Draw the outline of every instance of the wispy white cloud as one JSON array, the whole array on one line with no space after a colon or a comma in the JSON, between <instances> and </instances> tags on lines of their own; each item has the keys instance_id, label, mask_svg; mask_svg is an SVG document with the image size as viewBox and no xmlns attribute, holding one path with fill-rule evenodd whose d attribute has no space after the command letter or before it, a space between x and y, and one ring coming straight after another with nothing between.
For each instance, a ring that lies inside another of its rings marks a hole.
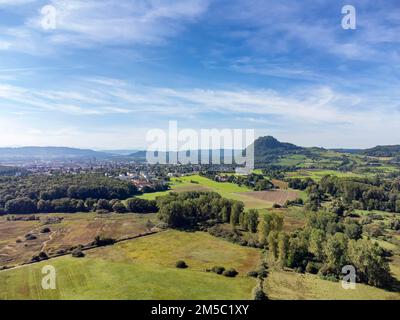
<instances>
[{"instance_id":1,"label":"wispy white cloud","mask_svg":"<svg viewBox=\"0 0 400 320\"><path fill-rule=\"evenodd\" d=\"M368 121L369 117L374 121L381 120L383 107L387 111L396 111L398 106L389 102L387 105L374 108L378 102L373 99L361 95L338 92L327 86L298 88L290 91L279 91L268 89L245 89L237 88L210 90L197 88L183 89L134 85L118 79L95 78L78 81L78 85L70 84L62 85L69 89L49 90L40 90L33 88L27 88L5 84L0 84L0 100L16 103L16 107L23 105L44 110L79 115L97 115L137 113L143 114L154 113L173 117L179 115L198 115L206 113L225 114L246 114L253 118L257 115L275 116L300 120L306 123L357 123L361 121ZM398 119L399 113L390 116Z\"/></svg>"},{"instance_id":2,"label":"wispy white cloud","mask_svg":"<svg viewBox=\"0 0 400 320\"><path fill-rule=\"evenodd\" d=\"M38 0L0 0L0 7L3 6L15 6L22 5L34 2Z\"/></svg>"},{"instance_id":3,"label":"wispy white cloud","mask_svg":"<svg viewBox=\"0 0 400 320\"><path fill-rule=\"evenodd\" d=\"M79 125L73 130L65 131L61 141L67 141L76 146L76 137L82 133L82 140L78 146L101 146L92 144L91 137L96 134L106 136L106 131L111 135L104 139L102 147L107 147L105 141L128 141L122 134L129 132L137 141L145 139L143 133L134 133L135 128L151 127L155 125L153 119L160 123L173 119L186 119L182 126L198 127L198 120L209 113L213 115L211 126L228 127L234 126L264 129L263 134L275 134L287 140L309 145L314 142L321 145L321 136L326 140L325 146L341 146L336 141L343 141L342 146L370 146L373 142L393 142L400 137L395 134L400 123L400 109L395 100L340 92L327 86L317 87L301 87L287 91L280 91L268 89L245 89L241 88L217 89L153 87L134 85L119 79L97 78L85 78L64 84L58 89L37 89L5 84L0 84L0 101L2 118L7 118L7 114L15 115L16 126L10 126L11 121L3 128L14 133L21 126L17 123L22 121L35 130L41 128L34 125L35 121L30 121L32 113L34 119L40 113L45 118L62 117L63 114L80 122L90 119L89 126ZM95 130L93 118L108 122L99 130ZM46 133L42 131L42 136L38 133L33 136L42 143L46 140ZM9 132L6 136L13 141L22 140L20 132L14 139ZM56 141L53 133L47 138L49 142ZM130 127L118 125L120 121L130 123ZM139 117L147 121L136 120ZM347 140L342 137L348 135Z\"/></svg>"},{"instance_id":4,"label":"wispy white cloud","mask_svg":"<svg viewBox=\"0 0 400 320\"><path fill-rule=\"evenodd\" d=\"M40 1L36 11L27 13L25 17L25 23L19 26L6 26L0 27L0 31L4 38L0 37L0 50L12 50L25 52L33 54L48 54L57 51L57 47L71 46L76 47L91 47L99 45L111 46L116 45L157 45L165 42L185 29L185 24L194 22L207 10L209 0L168 0L164 1L152 0L121 0L117 1L109 0L98 1L94 0L51 0L46 3ZM45 5L52 5L56 10L55 23L56 29L44 30L42 26L43 16L40 10ZM3 0L3 5L12 3Z\"/></svg>"}]
</instances>

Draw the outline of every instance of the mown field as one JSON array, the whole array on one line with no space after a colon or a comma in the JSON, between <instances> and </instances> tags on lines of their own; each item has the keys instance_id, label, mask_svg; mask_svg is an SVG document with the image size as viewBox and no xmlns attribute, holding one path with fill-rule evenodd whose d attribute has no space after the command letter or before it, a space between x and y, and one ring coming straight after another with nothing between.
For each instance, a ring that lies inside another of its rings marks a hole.
<instances>
[{"instance_id":1,"label":"mown field","mask_svg":"<svg viewBox=\"0 0 400 320\"><path fill-rule=\"evenodd\" d=\"M0 299L183 299L251 299L251 291L256 284L255 280L244 275L249 271L255 269L259 262L260 256L259 250L239 246L201 232L192 233L175 231L166 231L154 235L119 243L113 246L89 250L84 258L61 257L35 264L0 272ZM56 268L57 282L57 290L43 290L41 286L42 275L41 270L44 265L52 265ZM205 271L206 269L216 265L236 268L240 274L235 278L229 278ZM184 269L175 269L175 261L184 259L190 268Z\"/></svg>"}]
</instances>

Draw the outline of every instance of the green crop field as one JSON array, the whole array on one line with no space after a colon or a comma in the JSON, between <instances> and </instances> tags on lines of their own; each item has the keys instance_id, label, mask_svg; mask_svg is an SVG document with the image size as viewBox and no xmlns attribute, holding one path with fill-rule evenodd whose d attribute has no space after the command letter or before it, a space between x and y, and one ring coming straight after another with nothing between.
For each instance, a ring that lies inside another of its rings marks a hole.
<instances>
[{"instance_id":1,"label":"green crop field","mask_svg":"<svg viewBox=\"0 0 400 320\"><path fill-rule=\"evenodd\" d=\"M260 250L242 247L211 236L206 233L200 232L193 233L174 231L167 231L157 234L121 243L108 247L94 249L86 252L86 258L74 258L67 256L0 272L0 299L250 299L252 290L256 285L256 281L246 276L247 272L256 268L260 257ZM45 290L41 288L42 270L43 265L51 265L56 268L57 284L57 290ZM234 267L240 272L236 278L229 278L205 271L205 269L216 265L221 265L227 268ZM185 260L189 267L188 269L175 269L175 262L180 259Z\"/></svg>"}]
</instances>

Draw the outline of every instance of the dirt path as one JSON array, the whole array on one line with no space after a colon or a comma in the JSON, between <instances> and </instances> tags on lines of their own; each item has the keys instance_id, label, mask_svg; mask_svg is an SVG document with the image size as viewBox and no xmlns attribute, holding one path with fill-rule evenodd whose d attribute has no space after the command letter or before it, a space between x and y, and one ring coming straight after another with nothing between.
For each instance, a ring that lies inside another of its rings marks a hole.
<instances>
[{"instance_id":1,"label":"dirt path","mask_svg":"<svg viewBox=\"0 0 400 320\"><path fill-rule=\"evenodd\" d=\"M54 236L57 232L58 231L55 231L51 233L48 240L44 241L42 244L41 250L39 251L45 251L46 248L48 243L52 240L53 240Z\"/></svg>"}]
</instances>

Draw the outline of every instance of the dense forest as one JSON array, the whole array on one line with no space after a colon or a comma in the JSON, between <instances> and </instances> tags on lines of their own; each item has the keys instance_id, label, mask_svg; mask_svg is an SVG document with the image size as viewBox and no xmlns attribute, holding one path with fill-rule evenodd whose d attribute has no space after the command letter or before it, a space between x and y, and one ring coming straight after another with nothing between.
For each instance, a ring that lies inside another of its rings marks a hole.
<instances>
[{"instance_id":1,"label":"dense forest","mask_svg":"<svg viewBox=\"0 0 400 320\"><path fill-rule=\"evenodd\" d=\"M49 176L41 175L18 177L0 177L0 213L20 214L40 212L83 212L95 209L111 209L114 204L121 200L129 198L139 193L137 189L133 184L104 176L100 174L82 174L78 175L57 175Z\"/></svg>"},{"instance_id":2,"label":"dense forest","mask_svg":"<svg viewBox=\"0 0 400 320\"><path fill-rule=\"evenodd\" d=\"M334 199L339 201L342 207L350 211L355 209L366 210L377 210L400 213L400 179L390 180L380 179L379 177L369 178L340 178L333 176L325 176L318 183L310 179L291 179L289 182L289 187L307 191L309 195L308 204L309 202L309 208L315 211L318 210L324 200Z\"/></svg>"}]
</instances>

